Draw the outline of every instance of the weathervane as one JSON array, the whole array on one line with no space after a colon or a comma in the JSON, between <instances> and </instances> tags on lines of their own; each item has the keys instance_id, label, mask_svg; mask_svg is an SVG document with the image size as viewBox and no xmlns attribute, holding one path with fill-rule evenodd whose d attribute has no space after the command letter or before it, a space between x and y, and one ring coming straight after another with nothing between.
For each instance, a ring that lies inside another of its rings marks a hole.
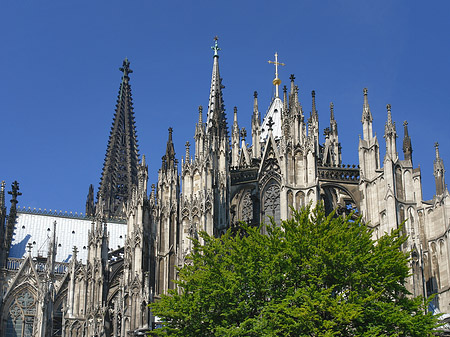
<instances>
[{"instance_id":1,"label":"weathervane","mask_svg":"<svg viewBox=\"0 0 450 337\"><path fill-rule=\"evenodd\" d=\"M276 51L275 56L275 61L270 61L269 59L268 63L276 65L275 66L275 78L273 81L273 85L275 85L276 89L276 97L279 97L279 85L281 84L281 80L278 77L278 65L283 66L286 64L278 62L278 55Z\"/></svg>"}]
</instances>

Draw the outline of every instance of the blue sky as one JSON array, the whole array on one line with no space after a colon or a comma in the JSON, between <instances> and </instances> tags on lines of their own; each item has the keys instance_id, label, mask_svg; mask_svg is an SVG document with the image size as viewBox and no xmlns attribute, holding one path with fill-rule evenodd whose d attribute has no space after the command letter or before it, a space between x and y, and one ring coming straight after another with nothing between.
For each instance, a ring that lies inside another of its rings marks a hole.
<instances>
[{"instance_id":1,"label":"blue sky","mask_svg":"<svg viewBox=\"0 0 450 337\"><path fill-rule=\"evenodd\" d=\"M450 47L450 3L446 1L425 2L413 1L145 1L22 1L8 0L0 2L0 61L3 79L0 83L1 145L0 180L6 180L8 191L12 180L18 180L21 188L20 206L83 212L89 184L98 187L121 76L119 69L125 56L129 58L133 71L131 78L140 155L145 154L149 165L149 184L155 183L165 148L168 127L173 127L175 147L179 160L184 154L184 145L187 140L193 143L194 127L198 117L198 105L207 105L212 65L213 36L218 35L220 47L220 69L224 85L224 99L229 119L237 105L239 124L249 130L254 91L258 90L260 111L264 114L273 93L273 67L267 63L277 50L281 62L287 64L279 70L283 84L288 84L290 74L295 74L303 109L307 114L311 109L311 90L315 90L321 129L328 126L330 100L334 103L344 163L357 164L358 135L362 133L361 118L364 86L369 89L369 101L383 156L385 144L383 138L387 102L392 105L393 119L397 122L398 148L401 154L404 120L408 120L413 149L414 166L421 165L424 199L431 199L434 191L433 165L434 143L438 140L444 164L450 167L449 109L450 103L450 68L448 55Z\"/></svg>"}]
</instances>

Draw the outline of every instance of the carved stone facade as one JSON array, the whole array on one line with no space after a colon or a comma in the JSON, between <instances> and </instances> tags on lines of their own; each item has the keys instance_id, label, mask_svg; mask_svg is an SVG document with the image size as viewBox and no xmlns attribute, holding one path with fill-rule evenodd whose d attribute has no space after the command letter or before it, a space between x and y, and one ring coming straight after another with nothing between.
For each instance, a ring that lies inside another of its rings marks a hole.
<instances>
[{"instance_id":1,"label":"carved stone facade","mask_svg":"<svg viewBox=\"0 0 450 337\"><path fill-rule=\"evenodd\" d=\"M212 78L205 123L203 119L203 107L199 107L198 120L195 127L193 153L188 142L180 165L175 155L171 127L157 182L147 191L148 171L144 156L138 161L137 146L129 81L129 62L124 60L122 81L98 197L94 204L94 189L90 187L86 205L87 217L67 217L84 227L88 218L91 222L90 229L81 239L62 244L76 246L67 258L57 258L57 250L63 237L54 226L45 258L31 250L37 234L24 235L20 244L30 243L29 253L14 257L12 253L19 243L11 245L13 235L17 238L32 225L31 220L17 212L18 185L13 183L11 208L6 215L4 183L0 195L0 259L0 336L129 336L149 329L155 320L147 305L175 287L177 268L183 266L192 246L191 237L198 237L201 230L218 237L229 228L237 228L242 220L254 225L290 218L291 210L323 202L328 213L336 209L336 216L349 214L360 215L373 227L374 239L404 223L408 241L403 248L412 252L411 273L408 286L413 295L436 295L431 310L450 312L449 194L444 179L445 168L436 144L434 168L436 194L431 201L423 201L420 168L413 168L411 139L405 122L403 145L404 160L400 160L396 145L397 132L389 104L385 130L386 156L380 159L380 145L372 129L373 118L368 104L368 91L364 88L362 120L363 136L359 141L359 165L343 165L334 108L330 104L330 124L325 128L323 144L319 142L319 119L313 91L310 116L306 119L295 82L295 77L291 75L289 88L284 87L282 97L278 97L280 79L275 78L276 93L265 117L261 121L256 91L251 119L251 146L246 143L247 131L238 126L238 111L234 109L233 124L229 135L222 93L223 86L219 71L217 40L214 49ZM47 226L50 216L65 217L60 214L40 212L33 214Z\"/></svg>"}]
</instances>

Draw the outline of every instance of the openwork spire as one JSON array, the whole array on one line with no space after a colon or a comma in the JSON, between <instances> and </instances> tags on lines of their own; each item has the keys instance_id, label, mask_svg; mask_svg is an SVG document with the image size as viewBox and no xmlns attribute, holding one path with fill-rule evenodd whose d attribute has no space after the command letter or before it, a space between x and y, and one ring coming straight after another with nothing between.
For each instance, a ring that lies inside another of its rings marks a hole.
<instances>
[{"instance_id":1,"label":"openwork spire","mask_svg":"<svg viewBox=\"0 0 450 337\"><path fill-rule=\"evenodd\" d=\"M97 201L102 203L103 215L108 218L124 216L123 207L130 196L132 190L132 186L137 185L137 168L139 161L133 106L132 101L131 88L129 82L129 74L132 73L128 59L125 59L121 68L122 76L116 108L107 148L100 185L99 193L103 197Z\"/></svg>"},{"instance_id":2,"label":"openwork spire","mask_svg":"<svg viewBox=\"0 0 450 337\"><path fill-rule=\"evenodd\" d=\"M207 115L207 133L213 126L219 129L222 125L226 127L226 120L224 111L224 107L222 95L222 90L224 87L222 84L222 80L220 76L218 59L219 59L218 51L221 49L218 46L218 37L214 37L215 43L213 47L211 47L214 51L213 63L213 67L210 92L208 108Z\"/></svg>"}]
</instances>

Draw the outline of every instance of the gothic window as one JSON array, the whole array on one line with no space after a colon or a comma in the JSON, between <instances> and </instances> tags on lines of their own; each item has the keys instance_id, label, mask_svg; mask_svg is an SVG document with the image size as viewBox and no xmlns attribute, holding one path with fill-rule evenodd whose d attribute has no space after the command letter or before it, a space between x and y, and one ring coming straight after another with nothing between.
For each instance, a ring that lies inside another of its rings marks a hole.
<instances>
[{"instance_id":1,"label":"gothic window","mask_svg":"<svg viewBox=\"0 0 450 337\"><path fill-rule=\"evenodd\" d=\"M253 218L253 204L250 191L247 191L242 198L241 205L241 216L240 220L241 220L247 223L251 223Z\"/></svg>"},{"instance_id":2,"label":"gothic window","mask_svg":"<svg viewBox=\"0 0 450 337\"><path fill-rule=\"evenodd\" d=\"M265 189L264 196L264 203L263 208L265 223L270 223L270 218L268 217L273 217L276 223L279 223L280 219L280 187L276 183L272 183Z\"/></svg>"},{"instance_id":3,"label":"gothic window","mask_svg":"<svg viewBox=\"0 0 450 337\"><path fill-rule=\"evenodd\" d=\"M296 193L296 206L297 210L301 210L300 209L305 206L305 196L304 192L300 191Z\"/></svg>"},{"instance_id":4,"label":"gothic window","mask_svg":"<svg viewBox=\"0 0 450 337\"><path fill-rule=\"evenodd\" d=\"M26 289L19 293L9 307L6 325L6 332L5 337L33 337L33 328L34 318L36 314L36 306L35 299L28 289Z\"/></svg>"}]
</instances>

